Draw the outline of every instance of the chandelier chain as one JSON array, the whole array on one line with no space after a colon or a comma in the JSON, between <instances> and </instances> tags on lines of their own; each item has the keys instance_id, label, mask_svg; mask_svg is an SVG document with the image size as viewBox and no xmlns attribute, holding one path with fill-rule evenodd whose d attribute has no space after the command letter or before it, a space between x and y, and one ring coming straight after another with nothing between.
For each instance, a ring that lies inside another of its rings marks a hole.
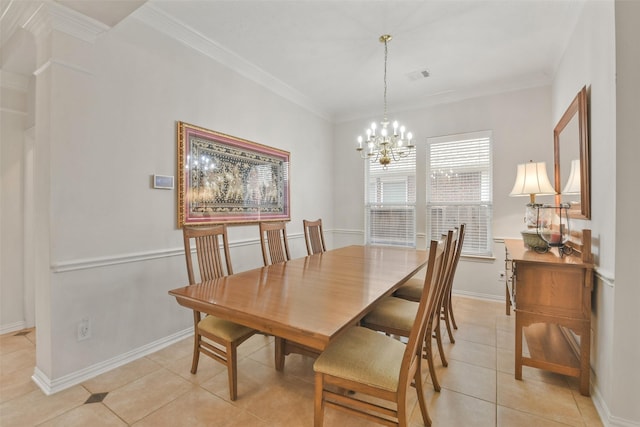
<instances>
[{"instance_id":1,"label":"chandelier chain","mask_svg":"<svg viewBox=\"0 0 640 427\"><path fill-rule=\"evenodd\" d=\"M385 48L384 65L384 113L383 118L384 116L384 121L387 121L387 67L387 59L388 55L387 38L385 38L384 41Z\"/></svg>"}]
</instances>

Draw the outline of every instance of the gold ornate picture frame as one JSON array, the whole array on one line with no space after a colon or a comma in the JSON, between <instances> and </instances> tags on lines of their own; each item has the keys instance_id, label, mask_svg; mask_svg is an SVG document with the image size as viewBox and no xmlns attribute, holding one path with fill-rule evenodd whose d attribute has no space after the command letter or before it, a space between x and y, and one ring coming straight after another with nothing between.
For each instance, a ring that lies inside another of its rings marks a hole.
<instances>
[{"instance_id":1,"label":"gold ornate picture frame","mask_svg":"<svg viewBox=\"0 0 640 427\"><path fill-rule=\"evenodd\" d=\"M183 122L178 122L177 130L178 152L178 226L220 223L246 223L264 221L277 221L290 220L289 152L210 130Z\"/></svg>"}]
</instances>

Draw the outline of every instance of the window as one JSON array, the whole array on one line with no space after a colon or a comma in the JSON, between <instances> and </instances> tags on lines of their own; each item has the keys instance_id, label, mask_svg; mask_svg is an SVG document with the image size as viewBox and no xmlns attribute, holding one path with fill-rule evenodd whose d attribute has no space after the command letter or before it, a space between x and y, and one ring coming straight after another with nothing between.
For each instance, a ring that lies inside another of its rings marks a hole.
<instances>
[{"instance_id":1,"label":"window","mask_svg":"<svg viewBox=\"0 0 640 427\"><path fill-rule=\"evenodd\" d=\"M491 229L492 215L492 148L490 131L479 132L441 137L427 139L427 222L427 239L438 239L442 233L462 223L466 224L465 239L463 249L463 254L485 256L492 256L492 233Z\"/></svg>"},{"instance_id":2,"label":"window","mask_svg":"<svg viewBox=\"0 0 640 427\"><path fill-rule=\"evenodd\" d=\"M365 170L365 212L366 244L390 245L416 247L415 229L416 225L415 216L416 186L415 166L416 162L415 150L411 150L408 156L391 162L385 171L380 163L368 161Z\"/></svg>"}]
</instances>

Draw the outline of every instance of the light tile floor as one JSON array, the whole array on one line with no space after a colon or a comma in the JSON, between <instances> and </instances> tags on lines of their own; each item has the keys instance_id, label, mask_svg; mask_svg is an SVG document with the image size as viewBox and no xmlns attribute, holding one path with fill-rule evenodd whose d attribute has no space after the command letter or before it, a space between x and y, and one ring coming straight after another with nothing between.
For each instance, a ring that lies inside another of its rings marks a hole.
<instances>
[{"instance_id":1,"label":"light tile floor","mask_svg":"<svg viewBox=\"0 0 640 427\"><path fill-rule=\"evenodd\" d=\"M284 373L275 372L273 339L258 334L239 347L238 401L229 402L226 369L221 365L202 355L197 375L190 374L192 339L185 340L51 396L45 396L30 379L35 365L35 335L33 329L0 336L0 426L188 426L256 426L261 427L292 426L311 426L313 422L313 359L295 355L287 356ZM590 398L580 395L576 379L525 367L522 382L514 379L514 316L505 316L503 303L454 296L454 310L459 329L455 332L456 344L449 343L445 331L444 340L449 366L445 368L435 359L442 388L440 392L433 391L425 366L426 394L429 411L435 426L602 426L601 422ZM328 409L325 418L325 426L355 427L371 425L365 421ZM420 413L414 397L411 427L422 426Z\"/></svg>"}]
</instances>

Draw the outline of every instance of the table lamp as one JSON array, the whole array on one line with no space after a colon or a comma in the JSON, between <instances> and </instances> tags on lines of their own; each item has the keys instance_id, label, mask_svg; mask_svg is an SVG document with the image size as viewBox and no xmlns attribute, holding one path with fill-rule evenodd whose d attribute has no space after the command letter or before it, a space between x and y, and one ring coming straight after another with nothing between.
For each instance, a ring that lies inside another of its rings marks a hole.
<instances>
[{"instance_id":1,"label":"table lamp","mask_svg":"<svg viewBox=\"0 0 640 427\"><path fill-rule=\"evenodd\" d=\"M525 246L539 252L546 252L549 247L548 243L543 239L538 232L537 226L538 222L538 209L541 205L536 203L535 195L556 195L555 191L550 182L547 175L545 162L531 162L517 165L517 171L516 180L509 196L529 196L530 200L525 209L525 216L524 221L528 229L521 231L521 233Z\"/></svg>"},{"instance_id":2,"label":"table lamp","mask_svg":"<svg viewBox=\"0 0 640 427\"><path fill-rule=\"evenodd\" d=\"M545 162L535 162L531 161L528 163L517 165L517 173L515 182L512 190L509 196L530 196L530 203L526 204L525 219L525 223L528 228L536 228L537 214L536 207L540 205L535 202L536 195L555 195L556 193L548 178Z\"/></svg>"}]
</instances>

